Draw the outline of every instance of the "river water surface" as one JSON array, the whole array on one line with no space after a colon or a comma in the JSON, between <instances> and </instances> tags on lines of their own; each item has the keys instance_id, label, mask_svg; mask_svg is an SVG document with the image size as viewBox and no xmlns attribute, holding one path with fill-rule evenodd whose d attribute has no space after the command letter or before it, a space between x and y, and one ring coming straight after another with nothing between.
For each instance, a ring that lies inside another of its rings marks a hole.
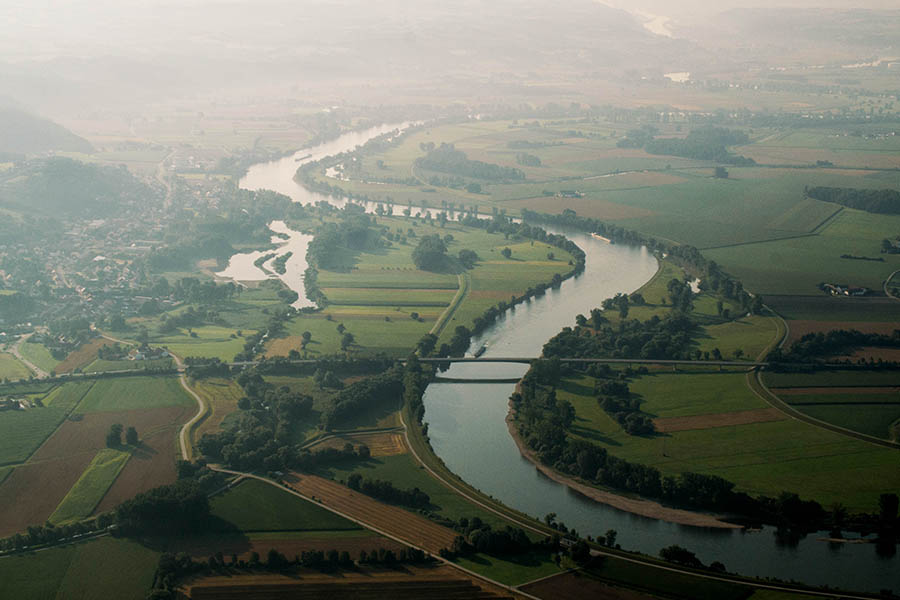
<instances>
[{"instance_id":1,"label":"river water surface","mask_svg":"<svg viewBox=\"0 0 900 600\"><path fill-rule=\"evenodd\" d=\"M494 383L432 383L424 396L429 433L434 450L450 469L472 485L512 507L537 518L551 512L583 535L603 535L607 529L616 529L621 547L655 556L661 548L675 543L691 550L704 562L722 561L731 572L876 592L884 588L900 589L900 558L878 556L874 544L829 544L818 540L827 533L813 534L792 544L779 543L772 527L756 532L684 526L630 514L591 500L544 476L520 454L504 422L514 385ZM472 342L471 351L487 344L486 356L539 356L545 342L564 327L573 325L576 313L585 314L615 293L634 291L652 277L658 265L647 249L609 244L585 234L549 227L548 231L567 235L586 252L586 270L579 276L565 281L562 286L515 308ZM239 184L246 189L272 189L304 204L327 201L342 207L347 201L308 191L292 179L299 165L354 148L374 137L408 124L392 124L347 134L325 144L273 162L254 165ZM444 376L471 379L496 379L522 376L527 366L501 363L470 364L454 364ZM292 290L305 268L305 241L297 237L285 277ZM303 264L294 264L299 253Z\"/></svg>"}]
</instances>

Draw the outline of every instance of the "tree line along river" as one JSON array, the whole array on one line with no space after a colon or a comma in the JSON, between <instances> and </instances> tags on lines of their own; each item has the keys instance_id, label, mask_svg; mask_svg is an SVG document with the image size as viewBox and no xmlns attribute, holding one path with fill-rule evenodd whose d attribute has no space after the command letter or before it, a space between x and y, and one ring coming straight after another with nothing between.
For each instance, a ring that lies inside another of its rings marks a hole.
<instances>
[{"instance_id":1,"label":"tree line along river","mask_svg":"<svg viewBox=\"0 0 900 600\"><path fill-rule=\"evenodd\" d=\"M476 488L511 507L537 518L553 511L563 523L585 535L602 536L607 529L616 529L621 547L655 556L661 548L675 543L695 552L702 562L720 561L733 573L873 592L900 586L900 558L879 556L874 544L831 544L819 540L828 533L811 534L792 544L781 543L770 526L758 531L703 528L676 524L631 514L592 500L540 473L519 451L507 428L508 399L514 390L514 383L431 383L424 397L430 440L435 452L454 473ZM545 227L548 231L569 236L586 254L586 271L543 295L513 309L482 334L473 338L470 352L487 345L485 356L539 356L545 342L564 327L573 325L575 314L585 314L616 293L634 291L652 277L658 267L655 257L644 248L612 245L581 232ZM349 201L308 191L293 179L300 165L355 148L373 138L409 124L385 125L343 135L331 141L275 161L253 165L239 184L246 189L272 189L306 205L324 201L341 207ZM464 379L511 379L523 376L528 365L501 363L457 363L441 376ZM288 234L290 251L294 252L281 279L305 299L302 283L306 249L310 236L284 231L284 223L276 222L272 230ZM241 270L227 272L238 280L253 274L253 262L261 253L248 260L246 255L234 257ZM396 215L406 207L394 206ZM267 276L260 270L256 278Z\"/></svg>"}]
</instances>

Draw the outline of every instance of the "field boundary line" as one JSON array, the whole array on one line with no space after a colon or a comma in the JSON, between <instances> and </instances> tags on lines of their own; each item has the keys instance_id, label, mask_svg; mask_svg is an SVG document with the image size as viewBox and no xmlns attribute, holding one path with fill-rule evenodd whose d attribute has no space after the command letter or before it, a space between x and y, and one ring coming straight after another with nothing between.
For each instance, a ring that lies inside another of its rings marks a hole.
<instances>
[{"instance_id":1,"label":"field boundary line","mask_svg":"<svg viewBox=\"0 0 900 600\"><path fill-rule=\"evenodd\" d=\"M25 466L49 441L65 424L81 403L96 383L92 380L90 385L84 393L73 406L65 415L58 425L49 433L26 459L20 462L2 463L0 467L12 466L13 467Z\"/></svg>"},{"instance_id":2,"label":"field boundary line","mask_svg":"<svg viewBox=\"0 0 900 600\"><path fill-rule=\"evenodd\" d=\"M257 480L276 487L304 500L327 510L378 534L402 544L419 550L445 564L465 572L470 575L495 586L505 589L533 600L541 600L540 598L519 590L514 587L489 578L439 556L435 556L426 550L397 536L386 532L327 504L313 499L289 486L283 485L270 479L251 473L246 473L223 468L215 465L209 465L211 470Z\"/></svg>"},{"instance_id":3,"label":"field boundary line","mask_svg":"<svg viewBox=\"0 0 900 600\"><path fill-rule=\"evenodd\" d=\"M794 419L811 425L866 442L895 450L900 449L900 444L858 432L814 418L795 409L780 399L765 385L760 375L761 369L754 369L747 372L747 382L749 387L760 399Z\"/></svg>"},{"instance_id":4,"label":"field boundary line","mask_svg":"<svg viewBox=\"0 0 900 600\"><path fill-rule=\"evenodd\" d=\"M459 284L456 294L449 305L441 315L429 333L439 337L453 315L460 306L468 294L471 287L471 279L468 273L464 272L457 275Z\"/></svg>"}]
</instances>

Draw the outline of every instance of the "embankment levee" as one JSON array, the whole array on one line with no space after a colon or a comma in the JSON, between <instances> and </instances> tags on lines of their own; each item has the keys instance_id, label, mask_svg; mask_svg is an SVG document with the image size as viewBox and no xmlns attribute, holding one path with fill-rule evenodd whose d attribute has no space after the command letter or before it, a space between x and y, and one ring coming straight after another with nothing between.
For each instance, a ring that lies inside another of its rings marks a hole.
<instances>
[{"instance_id":1,"label":"embankment levee","mask_svg":"<svg viewBox=\"0 0 900 600\"><path fill-rule=\"evenodd\" d=\"M645 517L662 520L678 524L700 527L723 529L741 529L742 525L726 522L724 516L680 509L665 506L658 502L640 498L627 497L584 484L573 478L562 474L543 464L520 436L515 421L514 409L510 400L507 422L509 432L518 447L520 454L530 462L545 476L576 491L587 498L623 511Z\"/></svg>"}]
</instances>

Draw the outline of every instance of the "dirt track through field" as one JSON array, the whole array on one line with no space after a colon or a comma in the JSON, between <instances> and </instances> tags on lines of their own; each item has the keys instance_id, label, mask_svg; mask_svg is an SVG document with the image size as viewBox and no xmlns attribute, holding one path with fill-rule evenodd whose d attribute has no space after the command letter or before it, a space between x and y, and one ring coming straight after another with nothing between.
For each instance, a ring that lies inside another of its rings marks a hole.
<instances>
[{"instance_id":1,"label":"dirt track through field","mask_svg":"<svg viewBox=\"0 0 900 600\"><path fill-rule=\"evenodd\" d=\"M681 417L675 417L659 419L654 419L654 424L657 430L662 433L668 433L681 431L707 429L739 425L778 421L789 418L780 411L774 408L762 409Z\"/></svg>"},{"instance_id":2,"label":"dirt track through field","mask_svg":"<svg viewBox=\"0 0 900 600\"><path fill-rule=\"evenodd\" d=\"M450 547L457 534L452 530L432 522L425 518L403 509L383 503L332 481L313 475L293 473L286 480L291 488L351 517L437 555L441 549Z\"/></svg>"}]
</instances>

